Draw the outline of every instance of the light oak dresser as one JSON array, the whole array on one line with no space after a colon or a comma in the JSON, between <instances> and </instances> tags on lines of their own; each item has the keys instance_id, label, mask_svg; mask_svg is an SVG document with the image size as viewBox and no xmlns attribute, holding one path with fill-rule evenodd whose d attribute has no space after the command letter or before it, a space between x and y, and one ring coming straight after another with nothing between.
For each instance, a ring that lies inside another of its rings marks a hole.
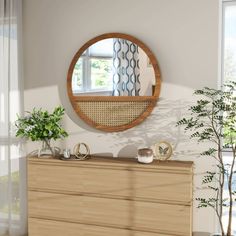
<instances>
[{"instance_id":1,"label":"light oak dresser","mask_svg":"<svg viewBox=\"0 0 236 236\"><path fill-rule=\"evenodd\" d=\"M193 163L176 161L160 162L155 161L150 164L138 164L135 159L125 158L112 158L94 157L85 161L64 161L55 159L37 158L29 158L28 163L28 190L29 232L29 236L149 236L188 236L192 235L192 189Z\"/></svg>"}]
</instances>

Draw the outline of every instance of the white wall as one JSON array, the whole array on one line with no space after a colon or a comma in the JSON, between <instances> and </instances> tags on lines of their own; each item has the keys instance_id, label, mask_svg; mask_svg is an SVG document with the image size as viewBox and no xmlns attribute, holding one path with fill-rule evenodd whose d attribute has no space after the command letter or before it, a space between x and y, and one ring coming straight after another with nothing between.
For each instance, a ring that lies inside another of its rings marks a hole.
<instances>
[{"instance_id":1,"label":"white wall","mask_svg":"<svg viewBox=\"0 0 236 236\"><path fill-rule=\"evenodd\" d=\"M174 154L173 159L195 160L195 196L199 196L200 192L196 189L200 185L202 173L213 163L199 158L199 153L204 147L197 144L175 126L177 120L186 113L186 108L192 101L192 90L205 86L217 87L218 41L218 0L212 0L66 0L23 0L24 58L25 88L25 110L30 110L34 107L40 107L51 110L60 103L64 106L67 114L64 120L64 126L70 134L69 138L59 143L62 148L66 146L72 148L77 142L84 142L89 145L93 153L101 153L114 156L135 156L137 148L152 145L161 140L166 140L172 143L174 147ZM139 126L123 132L113 133L106 133L95 130L89 127L76 116L69 102L66 90L66 75L71 60L76 51L89 39L107 32L118 32L130 34L138 38L148 45L157 58L161 70L163 83L160 100L151 116ZM194 231L202 231L213 232L215 226L214 215L209 209L199 210L194 207ZM38 144L29 144L29 152Z\"/></svg>"},{"instance_id":2,"label":"white wall","mask_svg":"<svg viewBox=\"0 0 236 236\"><path fill-rule=\"evenodd\" d=\"M140 95L145 96L152 96L152 86L156 84L155 78L155 74L153 66L150 63L149 65L150 61L146 53L139 47L139 59L140 77L140 85L141 83Z\"/></svg>"}]
</instances>

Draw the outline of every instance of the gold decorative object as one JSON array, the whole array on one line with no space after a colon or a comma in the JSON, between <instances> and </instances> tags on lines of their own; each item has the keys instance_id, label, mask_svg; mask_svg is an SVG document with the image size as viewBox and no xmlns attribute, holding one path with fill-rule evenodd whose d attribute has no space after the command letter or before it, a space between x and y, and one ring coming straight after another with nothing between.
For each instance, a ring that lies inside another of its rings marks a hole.
<instances>
[{"instance_id":1,"label":"gold decorative object","mask_svg":"<svg viewBox=\"0 0 236 236\"><path fill-rule=\"evenodd\" d=\"M74 154L77 159L82 160L88 159L90 156L90 150L87 144L83 143L79 143L75 145L73 149ZM85 150L85 153L82 153L81 149L82 149L83 146Z\"/></svg>"},{"instance_id":2,"label":"gold decorative object","mask_svg":"<svg viewBox=\"0 0 236 236\"><path fill-rule=\"evenodd\" d=\"M171 157L173 150L171 144L165 141L162 141L156 144L155 145L155 150L156 158L159 160L167 160Z\"/></svg>"}]
</instances>

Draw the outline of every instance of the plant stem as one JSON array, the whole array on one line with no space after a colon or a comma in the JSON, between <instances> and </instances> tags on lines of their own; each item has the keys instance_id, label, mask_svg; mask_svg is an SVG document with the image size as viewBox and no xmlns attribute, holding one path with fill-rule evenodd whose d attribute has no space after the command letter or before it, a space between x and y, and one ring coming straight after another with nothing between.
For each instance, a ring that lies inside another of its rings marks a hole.
<instances>
[{"instance_id":1,"label":"plant stem","mask_svg":"<svg viewBox=\"0 0 236 236\"><path fill-rule=\"evenodd\" d=\"M225 170L222 155L221 145L222 146L221 142L221 138L222 128L218 131L217 132L217 127L215 127L214 118L214 106L213 106L211 111L211 115L210 117L208 116L209 120L210 118L212 128L215 135L217 141L218 151L218 160L220 164L220 171L219 175L220 199L220 205L219 203L217 208L216 206L216 212L219 220L222 236L225 236L225 234L222 220L223 212L223 191L225 179Z\"/></svg>"},{"instance_id":2,"label":"plant stem","mask_svg":"<svg viewBox=\"0 0 236 236\"><path fill-rule=\"evenodd\" d=\"M217 209L215 209L216 213L217 216L220 224L221 232L222 236L225 236L225 234L222 221L222 216L220 216L219 211L218 213Z\"/></svg>"},{"instance_id":3,"label":"plant stem","mask_svg":"<svg viewBox=\"0 0 236 236\"><path fill-rule=\"evenodd\" d=\"M54 156L54 151L51 146L50 144L50 140L48 139L43 140L45 141L46 145L50 150L53 156Z\"/></svg>"},{"instance_id":4,"label":"plant stem","mask_svg":"<svg viewBox=\"0 0 236 236\"><path fill-rule=\"evenodd\" d=\"M233 157L232 164L230 169L230 173L229 177L228 184L229 200L230 198L229 203L229 208L228 217L228 221L227 236L231 236L231 232L232 218L233 199L232 192L232 182L234 169L235 161L235 149L232 145Z\"/></svg>"},{"instance_id":5,"label":"plant stem","mask_svg":"<svg viewBox=\"0 0 236 236\"><path fill-rule=\"evenodd\" d=\"M222 158L221 149L219 148L221 150L218 150L218 154L220 163L220 169L221 167L220 173L221 171L219 179L220 189L220 197L219 212L221 220L222 222L223 208L223 191L225 179L225 170Z\"/></svg>"}]
</instances>

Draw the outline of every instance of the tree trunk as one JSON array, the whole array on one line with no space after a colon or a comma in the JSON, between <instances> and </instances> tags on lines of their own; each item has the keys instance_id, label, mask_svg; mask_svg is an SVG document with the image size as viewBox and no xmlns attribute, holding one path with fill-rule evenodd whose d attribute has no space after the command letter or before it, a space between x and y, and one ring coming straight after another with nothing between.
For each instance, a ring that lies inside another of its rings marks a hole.
<instances>
[{"instance_id":1,"label":"tree trunk","mask_svg":"<svg viewBox=\"0 0 236 236\"><path fill-rule=\"evenodd\" d=\"M232 187L232 183L234 171L235 159L235 151L233 147L233 159L232 164L230 169L230 173L228 183L228 189L230 201L229 202L229 206L228 221L227 236L231 236L231 232L232 218L233 201Z\"/></svg>"}]
</instances>

